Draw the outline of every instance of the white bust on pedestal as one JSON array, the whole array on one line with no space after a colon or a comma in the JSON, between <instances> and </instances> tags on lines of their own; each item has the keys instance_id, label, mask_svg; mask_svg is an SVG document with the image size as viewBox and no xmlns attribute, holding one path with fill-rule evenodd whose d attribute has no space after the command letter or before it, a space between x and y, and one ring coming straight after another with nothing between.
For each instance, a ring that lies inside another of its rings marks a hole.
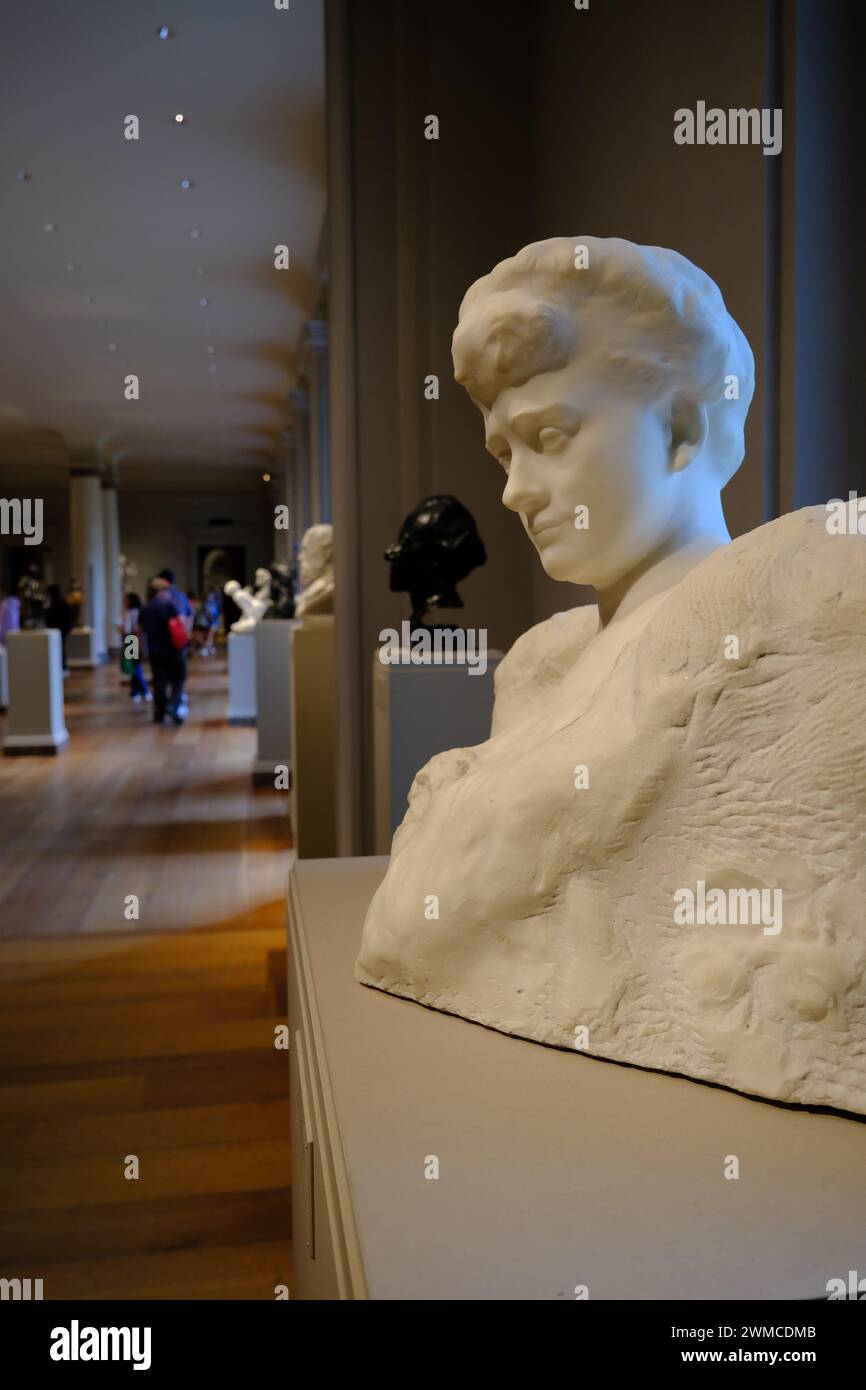
<instances>
[{"instance_id":1,"label":"white bust on pedestal","mask_svg":"<svg viewBox=\"0 0 866 1390\"><path fill-rule=\"evenodd\" d=\"M255 571L255 590L250 586L242 587L237 580L228 580L224 586L224 592L241 610L242 616L231 625L230 631L241 634L252 632L265 615L270 604L271 577L268 570L261 567Z\"/></svg>"},{"instance_id":2,"label":"white bust on pedestal","mask_svg":"<svg viewBox=\"0 0 866 1390\"><path fill-rule=\"evenodd\" d=\"M755 382L752 352L712 280L675 251L586 237L539 242L502 263L468 290L453 341L456 374L483 415L487 447L504 473L503 503L517 514L548 575L565 583L594 585L599 604L567 610L520 637L497 671L492 737L485 743L436 756L414 780L407 817L394 837L390 869L368 912L356 975L363 982L526 1038L712 1082L773 1099L866 1112L866 727L861 710L866 671L866 537L831 529L824 507L787 515L731 543L719 496L744 455L743 429Z\"/></svg>"},{"instance_id":3,"label":"white bust on pedestal","mask_svg":"<svg viewBox=\"0 0 866 1390\"><path fill-rule=\"evenodd\" d=\"M303 537L299 552L299 573L302 589L296 600L295 611L296 618L333 613L334 593L333 548L333 525L324 523L308 528Z\"/></svg>"}]
</instances>

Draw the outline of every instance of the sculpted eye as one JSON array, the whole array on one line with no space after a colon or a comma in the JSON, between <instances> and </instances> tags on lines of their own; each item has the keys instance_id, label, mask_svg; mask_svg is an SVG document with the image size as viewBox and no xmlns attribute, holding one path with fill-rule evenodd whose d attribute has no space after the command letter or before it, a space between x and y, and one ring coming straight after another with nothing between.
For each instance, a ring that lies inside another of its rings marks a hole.
<instances>
[{"instance_id":1,"label":"sculpted eye","mask_svg":"<svg viewBox=\"0 0 866 1390\"><path fill-rule=\"evenodd\" d=\"M552 426L546 426L539 431L537 443L538 450L542 452L554 449L560 446L568 437L562 430Z\"/></svg>"}]
</instances>

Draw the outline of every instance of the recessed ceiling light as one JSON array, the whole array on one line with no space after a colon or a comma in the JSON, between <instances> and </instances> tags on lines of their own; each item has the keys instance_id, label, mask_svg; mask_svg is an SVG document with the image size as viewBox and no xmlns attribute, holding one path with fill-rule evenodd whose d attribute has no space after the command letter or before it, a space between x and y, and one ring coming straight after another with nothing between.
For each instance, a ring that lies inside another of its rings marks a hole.
<instances>
[{"instance_id":1,"label":"recessed ceiling light","mask_svg":"<svg viewBox=\"0 0 866 1390\"><path fill-rule=\"evenodd\" d=\"M32 176L29 172L22 170L18 170L15 175L16 181L23 182L31 181Z\"/></svg>"},{"instance_id":2,"label":"recessed ceiling light","mask_svg":"<svg viewBox=\"0 0 866 1390\"><path fill-rule=\"evenodd\" d=\"M211 355L215 353L216 349L213 345L207 345L206 352Z\"/></svg>"},{"instance_id":3,"label":"recessed ceiling light","mask_svg":"<svg viewBox=\"0 0 866 1390\"><path fill-rule=\"evenodd\" d=\"M174 117L175 123L179 124L183 124L185 120L185 117L183 113L176 113Z\"/></svg>"},{"instance_id":4,"label":"recessed ceiling light","mask_svg":"<svg viewBox=\"0 0 866 1390\"><path fill-rule=\"evenodd\" d=\"M187 190L193 187L194 185L193 181L189 178L185 178L180 181L180 188Z\"/></svg>"},{"instance_id":5,"label":"recessed ceiling light","mask_svg":"<svg viewBox=\"0 0 866 1390\"><path fill-rule=\"evenodd\" d=\"M108 352L113 352L117 350L117 344L111 341L108 345Z\"/></svg>"},{"instance_id":6,"label":"recessed ceiling light","mask_svg":"<svg viewBox=\"0 0 866 1390\"><path fill-rule=\"evenodd\" d=\"M83 302L88 303L88 304L94 302L94 297L91 295L83 295Z\"/></svg>"},{"instance_id":7,"label":"recessed ceiling light","mask_svg":"<svg viewBox=\"0 0 866 1390\"><path fill-rule=\"evenodd\" d=\"M196 239L200 237L200 230L197 228L195 228L190 230L189 234L191 238Z\"/></svg>"},{"instance_id":8,"label":"recessed ceiling light","mask_svg":"<svg viewBox=\"0 0 866 1390\"><path fill-rule=\"evenodd\" d=\"M271 475L267 472L262 474L262 480L267 483L271 481Z\"/></svg>"},{"instance_id":9,"label":"recessed ceiling light","mask_svg":"<svg viewBox=\"0 0 866 1390\"><path fill-rule=\"evenodd\" d=\"M209 300L206 298L202 298L198 301L201 307L207 307L209 304Z\"/></svg>"},{"instance_id":10,"label":"recessed ceiling light","mask_svg":"<svg viewBox=\"0 0 866 1390\"><path fill-rule=\"evenodd\" d=\"M174 32L168 25L162 25L158 31L158 37L163 40L167 40L174 37Z\"/></svg>"},{"instance_id":11,"label":"recessed ceiling light","mask_svg":"<svg viewBox=\"0 0 866 1390\"><path fill-rule=\"evenodd\" d=\"M46 232L52 232L57 229L56 224L51 222L47 222L43 224L43 230Z\"/></svg>"},{"instance_id":12,"label":"recessed ceiling light","mask_svg":"<svg viewBox=\"0 0 866 1390\"><path fill-rule=\"evenodd\" d=\"M67 262L65 267L67 271L71 272L77 269L76 263L71 261Z\"/></svg>"},{"instance_id":13,"label":"recessed ceiling light","mask_svg":"<svg viewBox=\"0 0 866 1390\"><path fill-rule=\"evenodd\" d=\"M196 272L197 276L201 277L205 275L205 267L201 266L196 267Z\"/></svg>"}]
</instances>

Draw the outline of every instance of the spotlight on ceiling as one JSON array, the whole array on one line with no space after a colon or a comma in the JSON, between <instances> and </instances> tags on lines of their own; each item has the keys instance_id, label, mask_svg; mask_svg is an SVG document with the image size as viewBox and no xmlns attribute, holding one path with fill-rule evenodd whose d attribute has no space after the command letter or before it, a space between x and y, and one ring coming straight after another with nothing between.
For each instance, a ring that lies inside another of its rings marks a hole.
<instances>
[{"instance_id":1,"label":"spotlight on ceiling","mask_svg":"<svg viewBox=\"0 0 866 1390\"><path fill-rule=\"evenodd\" d=\"M167 40L174 37L174 32L168 25L163 25L157 31L159 39Z\"/></svg>"},{"instance_id":2,"label":"spotlight on ceiling","mask_svg":"<svg viewBox=\"0 0 866 1390\"><path fill-rule=\"evenodd\" d=\"M271 474L266 472L262 474L262 480L266 483L271 482Z\"/></svg>"},{"instance_id":3,"label":"spotlight on ceiling","mask_svg":"<svg viewBox=\"0 0 866 1390\"><path fill-rule=\"evenodd\" d=\"M195 186L193 182L190 178L185 178L180 181L180 187L186 190L190 189Z\"/></svg>"},{"instance_id":4,"label":"spotlight on ceiling","mask_svg":"<svg viewBox=\"0 0 866 1390\"><path fill-rule=\"evenodd\" d=\"M179 124L183 124L185 120L185 117L183 113L176 113L174 117L175 123Z\"/></svg>"}]
</instances>

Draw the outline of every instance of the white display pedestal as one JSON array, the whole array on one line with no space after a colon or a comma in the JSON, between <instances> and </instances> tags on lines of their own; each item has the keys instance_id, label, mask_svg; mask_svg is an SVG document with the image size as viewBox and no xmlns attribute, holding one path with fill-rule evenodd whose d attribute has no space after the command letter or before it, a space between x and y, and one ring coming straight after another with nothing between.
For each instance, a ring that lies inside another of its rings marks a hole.
<instances>
[{"instance_id":1,"label":"white display pedestal","mask_svg":"<svg viewBox=\"0 0 866 1390\"><path fill-rule=\"evenodd\" d=\"M4 644L0 644L0 711L5 711L8 706L9 699L8 694L8 657L6 648Z\"/></svg>"},{"instance_id":2,"label":"white display pedestal","mask_svg":"<svg viewBox=\"0 0 866 1390\"><path fill-rule=\"evenodd\" d=\"M574 1301L576 1286L587 1285L590 1300L825 1300L827 1280L864 1268L866 1125L854 1119L750 1099L727 1090L520 1040L361 985L352 976L366 910L388 862L384 858L295 863L289 877L289 993L294 1299ZM739 1157L740 1179L724 1178L730 1154ZM438 1160L438 1178L426 1178L432 1156Z\"/></svg>"},{"instance_id":3,"label":"white display pedestal","mask_svg":"<svg viewBox=\"0 0 866 1390\"><path fill-rule=\"evenodd\" d=\"M326 858L336 855L336 708L334 638L334 620L332 615L309 616L292 627L292 804L292 821L296 855L300 858Z\"/></svg>"},{"instance_id":4,"label":"white display pedestal","mask_svg":"<svg viewBox=\"0 0 866 1390\"><path fill-rule=\"evenodd\" d=\"M494 673L503 655L500 651L487 652L487 668L483 675L471 674L466 665L383 665L376 651L373 658L375 817L375 846L378 853L388 853L394 833L405 815L409 790L417 773L434 756L449 749L472 746L489 739L494 699Z\"/></svg>"},{"instance_id":5,"label":"white display pedestal","mask_svg":"<svg viewBox=\"0 0 866 1390\"><path fill-rule=\"evenodd\" d=\"M71 629L68 635L67 642L67 664L70 669L86 669L98 667L101 663L96 631L89 627L80 627Z\"/></svg>"},{"instance_id":6,"label":"white display pedestal","mask_svg":"<svg viewBox=\"0 0 866 1390\"><path fill-rule=\"evenodd\" d=\"M286 619L263 620L255 628L255 673L257 700L257 751L253 771L253 781L274 783L275 769L279 766L291 767L291 636L295 621Z\"/></svg>"},{"instance_id":7,"label":"white display pedestal","mask_svg":"<svg viewBox=\"0 0 866 1390\"><path fill-rule=\"evenodd\" d=\"M54 628L10 633L7 638L9 705L3 750L4 754L53 754L66 744L69 736L65 726L63 690L62 649L60 632Z\"/></svg>"},{"instance_id":8,"label":"white display pedestal","mask_svg":"<svg viewBox=\"0 0 866 1390\"><path fill-rule=\"evenodd\" d=\"M228 663L229 685L228 722L234 725L255 725L257 714L257 706L255 644L255 630L248 633L235 633L230 631L228 635Z\"/></svg>"}]
</instances>

